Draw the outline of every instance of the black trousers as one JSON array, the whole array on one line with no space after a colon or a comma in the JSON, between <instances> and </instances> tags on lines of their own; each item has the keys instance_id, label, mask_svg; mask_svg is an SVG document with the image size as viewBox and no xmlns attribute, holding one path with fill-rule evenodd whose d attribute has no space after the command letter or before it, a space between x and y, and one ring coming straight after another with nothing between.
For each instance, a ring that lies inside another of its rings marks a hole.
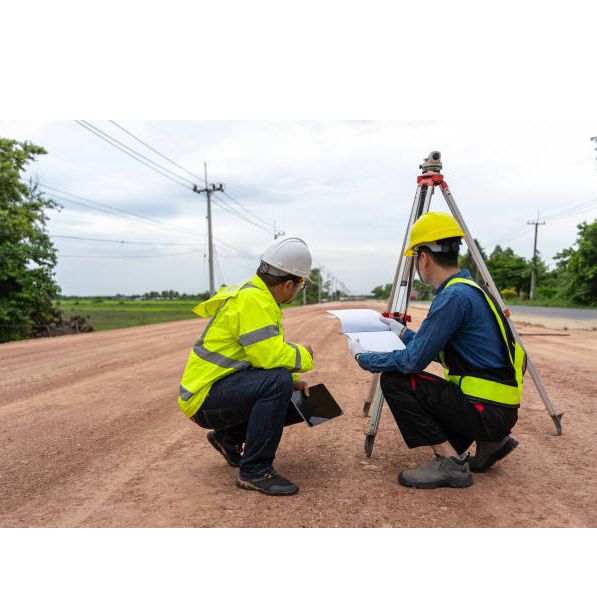
<instances>
[{"instance_id":1,"label":"black trousers","mask_svg":"<svg viewBox=\"0 0 597 597\"><path fill-rule=\"evenodd\" d=\"M458 386L430 373L403 374L396 372L384 372L381 376L381 388L385 399L389 406L407 446L411 448L434 445L449 441L455 450L460 454L466 451L475 440L488 441L499 441L509 434L518 419L518 409L476 400L463 394Z\"/></svg>"}]
</instances>

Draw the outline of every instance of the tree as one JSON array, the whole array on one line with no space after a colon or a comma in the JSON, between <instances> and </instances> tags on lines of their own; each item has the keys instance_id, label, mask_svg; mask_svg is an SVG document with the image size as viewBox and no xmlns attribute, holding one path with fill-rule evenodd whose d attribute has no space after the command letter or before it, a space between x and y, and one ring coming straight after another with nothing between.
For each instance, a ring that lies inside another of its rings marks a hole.
<instances>
[{"instance_id":1,"label":"tree","mask_svg":"<svg viewBox=\"0 0 597 597\"><path fill-rule=\"evenodd\" d=\"M557 261L557 272L560 276L564 293L571 299L579 304L592 305L597 305L597 219L590 224L584 222L576 226L578 230L576 244L577 248L572 247L565 249L554 256Z\"/></svg>"},{"instance_id":2,"label":"tree","mask_svg":"<svg viewBox=\"0 0 597 597\"><path fill-rule=\"evenodd\" d=\"M486 262L487 267L498 290L510 289L514 289L519 296L523 291L528 293L530 286L530 276L531 264L523 257L514 254L511 248L502 249L498 244Z\"/></svg>"},{"instance_id":3,"label":"tree","mask_svg":"<svg viewBox=\"0 0 597 597\"><path fill-rule=\"evenodd\" d=\"M480 283L482 279L477 267L469 250L467 248L467 252L459 257L459 267L468 269L473 277L477 283ZM488 261L487 260L487 256L484 250L476 238L474 241L484 262Z\"/></svg>"},{"instance_id":4,"label":"tree","mask_svg":"<svg viewBox=\"0 0 597 597\"><path fill-rule=\"evenodd\" d=\"M306 287L307 304L315 304L319 302L319 292L320 270L319 268L314 268L310 271L309 278L309 282ZM322 298L327 298L327 294L329 285L329 282L325 282L322 277L321 282L321 294ZM300 299L302 303L302 296L298 296L297 301Z\"/></svg>"},{"instance_id":5,"label":"tree","mask_svg":"<svg viewBox=\"0 0 597 597\"><path fill-rule=\"evenodd\" d=\"M390 295L392 287L392 283L386 283L388 284L377 286L371 291L375 299L380 300L387 300Z\"/></svg>"},{"instance_id":6,"label":"tree","mask_svg":"<svg viewBox=\"0 0 597 597\"><path fill-rule=\"evenodd\" d=\"M0 138L0 341L14 340L32 335L36 326L50 321L54 315L54 302L60 289L53 279L58 255L46 231L47 219L46 210L58 207L57 203L45 197L32 182L27 183L20 179L28 163L35 160L37 156L47 154L44 149L31 143Z\"/></svg>"}]
</instances>

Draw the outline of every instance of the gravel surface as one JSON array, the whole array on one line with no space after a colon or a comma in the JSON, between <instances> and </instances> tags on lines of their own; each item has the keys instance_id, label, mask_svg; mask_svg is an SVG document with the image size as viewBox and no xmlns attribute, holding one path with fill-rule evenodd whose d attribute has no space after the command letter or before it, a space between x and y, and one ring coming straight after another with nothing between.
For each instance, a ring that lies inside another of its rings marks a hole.
<instances>
[{"instance_id":1,"label":"gravel surface","mask_svg":"<svg viewBox=\"0 0 597 597\"><path fill-rule=\"evenodd\" d=\"M313 429L298 424L285 431L276 462L277 469L302 487L298 495L278 499L235 488L236 473L206 441L205 432L184 418L175 401L180 378L189 350L206 321L192 320L87 334L8 343L0 346L0 416L2 428L0 439L0 525L6 527L547 527L592 527L596 525L597 467L597 333L569 328L569 336L530 336L523 338L556 409L564 411L563 435L559 437L528 375L519 421L514 434L521 442L517 450L487 473L475 475L475 485L466 489L417 490L400 487L395 478L400 470L429 460L427 449L407 450L387 407L384 411L372 459L364 457L364 432L368 422L361 414L371 375L359 369L348 352L337 320L326 318L326 309L348 307L343 303L294 308L285 312L287 339L311 344L315 351L315 369L304 377L312 384L324 382L344 409L346 415ZM413 328L419 325L426 310L413 306ZM519 326L521 332L544 333L544 327ZM383 304L350 304L349 306L383 308Z\"/></svg>"}]
</instances>

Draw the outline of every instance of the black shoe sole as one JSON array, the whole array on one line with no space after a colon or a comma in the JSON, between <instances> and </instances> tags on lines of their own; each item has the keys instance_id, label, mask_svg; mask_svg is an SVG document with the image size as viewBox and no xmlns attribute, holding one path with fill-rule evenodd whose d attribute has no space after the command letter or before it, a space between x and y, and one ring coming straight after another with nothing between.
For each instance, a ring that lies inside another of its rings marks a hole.
<instances>
[{"instance_id":1,"label":"black shoe sole","mask_svg":"<svg viewBox=\"0 0 597 597\"><path fill-rule=\"evenodd\" d=\"M211 433L206 436L209 442L217 451L223 455L226 461L230 466L238 468L240 465L240 457L238 462L234 460L231 460L224 447Z\"/></svg>"},{"instance_id":2,"label":"black shoe sole","mask_svg":"<svg viewBox=\"0 0 597 597\"><path fill-rule=\"evenodd\" d=\"M253 490L272 496L287 496L295 494L299 491L299 487L295 486L285 491L269 491L254 484L247 480L237 479L236 482L237 487L247 490Z\"/></svg>"},{"instance_id":3,"label":"black shoe sole","mask_svg":"<svg viewBox=\"0 0 597 597\"><path fill-rule=\"evenodd\" d=\"M478 465L475 461L475 457L471 458L469 463L471 472L480 473L486 472L498 461L502 459L512 452L519 444L518 440L510 437L507 442L503 446L480 463Z\"/></svg>"},{"instance_id":4,"label":"black shoe sole","mask_svg":"<svg viewBox=\"0 0 597 597\"><path fill-rule=\"evenodd\" d=\"M398 477L398 481L400 485L407 487L419 489L433 489L442 487L457 488L464 488L469 487L473 485L473 481L472 477L463 482L453 483L439 481L435 482L420 483L416 483L407 481L402 477L402 472Z\"/></svg>"}]
</instances>

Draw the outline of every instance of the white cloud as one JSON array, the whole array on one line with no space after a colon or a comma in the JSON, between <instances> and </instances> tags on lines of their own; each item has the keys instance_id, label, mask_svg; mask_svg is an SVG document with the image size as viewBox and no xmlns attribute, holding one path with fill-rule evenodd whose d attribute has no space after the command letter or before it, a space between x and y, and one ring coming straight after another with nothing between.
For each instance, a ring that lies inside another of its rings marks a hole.
<instances>
[{"instance_id":1,"label":"white cloud","mask_svg":"<svg viewBox=\"0 0 597 597\"><path fill-rule=\"evenodd\" d=\"M315 265L322 265L355 292L363 293L392 279L416 187L417 166L432 148L443 151L445 177L473 235L490 251L489 242L521 227L522 235L509 243L519 255L531 256L532 232L525 220L548 214L597 197L597 173L591 136L597 134L597 122L372 121L122 121L123 126L189 170L203 176L203 161L209 161L209 181L224 183L228 192L256 215L292 235L304 237L313 250ZM65 293L88 294L134 293L152 289L174 288L183 291L205 290L207 283L203 254L206 231L204 198L151 171L70 121L33 122L1 121L1 135L37 142L48 150L29 170L47 184L126 210L130 210L189 231L157 227L139 220L125 220L65 203L65 211L51 216L51 233L139 241L198 243L197 254L172 256L195 248L100 244L56 239L61 255L155 255L155 259L101 259L62 257L58 269L58 281ZM259 255L273 237L221 209L216 201L213 207L215 236L247 255ZM557 251L574 243L577 222L596 216L597 208L570 218L560 219L539 228L539 250L548 261ZM216 281L230 283L251 275L257 264L221 245ZM170 169L176 169L105 121L94 124ZM438 190L431 208L447 210Z\"/></svg>"}]
</instances>

